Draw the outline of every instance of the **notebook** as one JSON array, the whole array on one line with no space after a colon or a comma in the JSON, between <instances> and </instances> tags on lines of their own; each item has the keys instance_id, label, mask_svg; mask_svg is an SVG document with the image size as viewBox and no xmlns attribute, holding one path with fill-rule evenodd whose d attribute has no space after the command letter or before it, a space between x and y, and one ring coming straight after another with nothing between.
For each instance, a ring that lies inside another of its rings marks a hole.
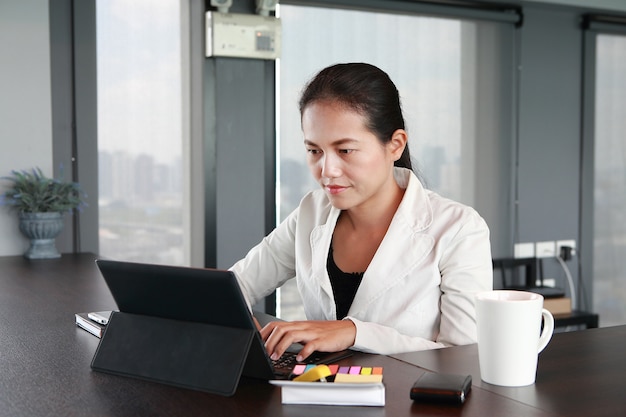
<instances>
[{"instance_id":1,"label":"notebook","mask_svg":"<svg viewBox=\"0 0 626 417\"><path fill-rule=\"evenodd\" d=\"M215 329L224 328L244 329L253 333L249 349L241 349L247 352L242 372L244 376L267 380L288 378L295 364L295 354L302 346L295 345L277 361L272 361L267 353L250 311L233 272L226 270L157 265L98 259L96 263L121 313L157 317L179 321L211 324ZM351 350L330 353L316 352L306 359L306 363L331 363L351 355ZM272 317L264 314L258 320L264 324Z\"/></svg>"}]
</instances>

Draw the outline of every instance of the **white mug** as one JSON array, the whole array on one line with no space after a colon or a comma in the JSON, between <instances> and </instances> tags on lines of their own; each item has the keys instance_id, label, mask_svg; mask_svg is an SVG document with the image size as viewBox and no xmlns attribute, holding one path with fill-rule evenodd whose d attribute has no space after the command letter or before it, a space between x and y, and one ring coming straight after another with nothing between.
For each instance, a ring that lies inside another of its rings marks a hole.
<instances>
[{"instance_id":1,"label":"white mug","mask_svg":"<svg viewBox=\"0 0 626 417\"><path fill-rule=\"evenodd\" d=\"M537 366L538 354L546 347L552 336L554 328L554 319L551 313L543 307L543 296L536 293L512 290L495 290L476 294L475 300L476 310L479 363L482 380L491 384L510 387L531 385L535 382ZM540 327L543 319L543 331Z\"/></svg>"}]
</instances>

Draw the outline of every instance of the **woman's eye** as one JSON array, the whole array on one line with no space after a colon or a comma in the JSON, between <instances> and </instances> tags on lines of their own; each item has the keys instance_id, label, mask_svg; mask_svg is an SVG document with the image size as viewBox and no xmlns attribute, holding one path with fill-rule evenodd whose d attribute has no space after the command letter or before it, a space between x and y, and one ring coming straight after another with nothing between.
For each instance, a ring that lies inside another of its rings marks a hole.
<instances>
[{"instance_id":1,"label":"woman's eye","mask_svg":"<svg viewBox=\"0 0 626 417\"><path fill-rule=\"evenodd\" d=\"M349 154L353 152L353 149L341 149L340 148L339 153L345 154Z\"/></svg>"},{"instance_id":2,"label":"woman's eye","mask_svg":"<svg viewBox=\"0 0 626 417\"><path fill-rule=\"evenodd\" d=\"M316 155L320 153L321 152L317 149L313 149L309 148L308 150L307 148L307 153L311 154L312 155Z\"/></svg>"}]
</instances>

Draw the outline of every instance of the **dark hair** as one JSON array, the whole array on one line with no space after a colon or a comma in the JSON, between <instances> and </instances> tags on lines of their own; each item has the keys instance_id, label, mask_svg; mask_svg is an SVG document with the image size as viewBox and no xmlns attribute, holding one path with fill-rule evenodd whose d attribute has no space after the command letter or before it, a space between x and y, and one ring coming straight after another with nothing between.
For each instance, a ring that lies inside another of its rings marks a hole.
<instances>
[{"instance_id":1,"label":"dark hair","mask_svg":"<svg viewBox=\"0 0 626 417\"><path fill-rule=\"evenodd\" d=\"M301 115L307 106L315 101L326 100L339 102L365 116L367 120L367 127L384 145L390 141L393 133L398 129L405 129L405 123L402 113L399 94L395 85L386 73L380 69L372 65L364 63L344 63L330 66L322 70L306 85L299 102L299 107ZM393 165L412 169L412 165L408 145L407 144L402 155Z\"/></svg>"}]
</instances>

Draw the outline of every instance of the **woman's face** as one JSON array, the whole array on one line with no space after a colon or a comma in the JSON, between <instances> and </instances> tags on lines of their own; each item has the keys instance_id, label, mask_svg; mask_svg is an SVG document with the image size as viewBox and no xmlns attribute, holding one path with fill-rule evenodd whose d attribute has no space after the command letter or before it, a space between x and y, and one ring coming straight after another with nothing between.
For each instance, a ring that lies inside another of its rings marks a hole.
<instances>
[{"instance_id":1,"label":"woman's face","mask_svg":"<svg viewBox=\"0 0 626 417\"><path fill-rule=\"evenodd\" d=\"M339 103L330 101L314 101L306 107L302 115L302 127L304 135L304 142L307 152L307 162L313 176L325 191L334 207L345 210L377 204L391 198L396 186L393 176L394 161L400 158L406 142L406 136L403 130L395 131L405 135L399 140L393 139L387 144L382 144L376 136L366 128L366 118L357 112Z\"/></svg>"}]
</instances>

